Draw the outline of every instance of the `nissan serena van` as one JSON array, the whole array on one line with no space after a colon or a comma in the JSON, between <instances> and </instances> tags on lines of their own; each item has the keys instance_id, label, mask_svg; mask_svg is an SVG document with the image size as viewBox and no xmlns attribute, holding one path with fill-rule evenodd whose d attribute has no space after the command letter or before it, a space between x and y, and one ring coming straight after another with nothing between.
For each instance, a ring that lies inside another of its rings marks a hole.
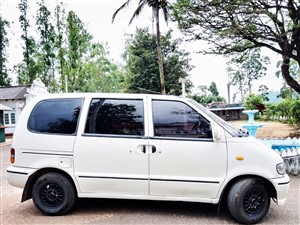
<instances>
[{"instance_id":1,"label":"nissan serena van","mask_svg":"<svg viewBox=\"0 0 300 225\"><path fill-rule=\"evenodd\" d=\"M285 171L282 158L271 149L247 133L236 129L201 105L191 99L173 96L130 94L75 93L77 94L52 94L36 97L27 104L20 117L14 134L11 151L11 165L7 168L8 182L12 185L23 189L22 202L32 198L37 208L49 215L62 215L71 210L77 198L109 198L201 202L215 204L226 202L230 213L237 222L249 224L262 220L268 211L271 198L279 205L284 205L289 187L289 178Z\"/></svg>"}]
</instances>

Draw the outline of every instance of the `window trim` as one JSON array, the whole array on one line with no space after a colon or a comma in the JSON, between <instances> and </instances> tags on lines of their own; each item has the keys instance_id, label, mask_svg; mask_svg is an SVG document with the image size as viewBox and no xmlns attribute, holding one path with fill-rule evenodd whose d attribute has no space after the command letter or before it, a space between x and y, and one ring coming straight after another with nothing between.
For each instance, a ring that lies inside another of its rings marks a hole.
<instances>
[{"instance_id":1,"label":"window trim","mask_svg":"<svg viewBox=\"0 0 300 225\"><path fill-rule=\"evenodd\" d=\"M135 139L146 139L144 138L148 139L148 137L146 136L130 135L126 135L110 134L100 134L88 133L84 133L80 136L85 137L90 137L107 138L118 138Z\"/></svg>"}]
</instances>

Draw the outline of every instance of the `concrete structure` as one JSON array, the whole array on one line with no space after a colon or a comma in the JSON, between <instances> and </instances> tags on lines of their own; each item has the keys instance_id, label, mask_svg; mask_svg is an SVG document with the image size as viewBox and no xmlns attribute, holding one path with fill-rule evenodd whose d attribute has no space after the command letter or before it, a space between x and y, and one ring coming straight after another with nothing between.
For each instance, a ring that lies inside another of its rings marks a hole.
<instances>
[{"instance_id":1,"label":"concrete structure","mask_svg":"<svg viewBox=\"0 0 300 225\"><path fill-rule=\"evenodd\" d=\"M242 112L247 115L248 115L248 124L243 125L242 127L247 129L250 135L254 136L255 138L257 130L257 129L262 127L264 125L260 124L256 124L254 121L254 114L258 112L260 110L246 110Z\"/></svg>"}]
</instances>

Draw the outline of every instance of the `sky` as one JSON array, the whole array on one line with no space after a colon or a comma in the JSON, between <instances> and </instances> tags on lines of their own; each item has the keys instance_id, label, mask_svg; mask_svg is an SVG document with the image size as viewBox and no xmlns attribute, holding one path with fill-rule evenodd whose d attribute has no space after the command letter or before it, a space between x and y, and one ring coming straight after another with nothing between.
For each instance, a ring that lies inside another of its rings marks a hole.
<instances>
[{"instance_id":1,"label":"sky","mask_svg":"<svg viewBox=\"0 0 300 225\"><path fill-rule=\"evenodd\" d=\"M124 64L120 55L124 52L125 34L131 34L135 32L136 27L148 27L152 30L151 10L147 7L140 17L134 20L130 27L128 23L131 17L138 4L138 0L132 0L128 8L118 14L113 24L111 20L113 14L126 0L62 0L66 5L67 11L73 10L87 26L87 30L93 35L95 42L107 42L111 60L118 64ZM205 45L195 42L191 42L183 41L182 48L191 53L191 64L195 67L190 73L190 77L194 85L194 93L199 85L210 85L212 81L216 82L220 95L227 99L227 91L228 75L226 69L226 63L228 60L221 56L205 55L196 52L206 47ZM9 48L9 64L14 65L18 63L22 60L22 54L21 43L19 34L21 30L18 20L20 14L17 8L20 0L0 0L0 14L11 23L9 32L11 36L11 40ZM253 91L256 92L261 84L266 85L270 90L279 91L282 85L282 80L278 78L274 75L277 70L276 64L280 57L268 51L263 51L263 54L267 55L271 58L271 63L268 67L267 76L254 83ZM168 25L162 22L161 31L165 32L170 29L174 29L174 38L185 38L178 30L175 23L169 22ZM29 14L36 15L36 0L27 0L30 7ZM52 13L56 4L60 2L56 0L45 0L45 3ZM34 21L31 15L31 24ZM235 91L231 89L231 94Z\"/></svg>"}]
</instances>

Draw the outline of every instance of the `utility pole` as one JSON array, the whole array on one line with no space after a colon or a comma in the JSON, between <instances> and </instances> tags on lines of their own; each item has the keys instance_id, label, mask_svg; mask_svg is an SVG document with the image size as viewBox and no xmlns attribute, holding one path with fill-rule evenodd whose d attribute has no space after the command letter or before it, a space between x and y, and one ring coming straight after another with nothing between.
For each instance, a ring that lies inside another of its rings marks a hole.
<instances>
[{"instance_id":1,"label":"utility pole","mask_svg":"<svg viewBox=\"0 0 300 225\"><path fill-rule=\"evenodd\" d=\"M178 82L182 84L182 97L185 97L186 95L185 89L185 85L186 79L182 78L180 78Z\"/></svg>"},{"instance_id":2,"label":"utility pole","mask_svg":"<svg viewBox=\"0 0 300 225\"><path fill-rule=\"evenodd\" d=\"M228 83L227 86L228 102L228 104L232 103L230 101L230 83Z\"/></svg>"}]
</instances>

